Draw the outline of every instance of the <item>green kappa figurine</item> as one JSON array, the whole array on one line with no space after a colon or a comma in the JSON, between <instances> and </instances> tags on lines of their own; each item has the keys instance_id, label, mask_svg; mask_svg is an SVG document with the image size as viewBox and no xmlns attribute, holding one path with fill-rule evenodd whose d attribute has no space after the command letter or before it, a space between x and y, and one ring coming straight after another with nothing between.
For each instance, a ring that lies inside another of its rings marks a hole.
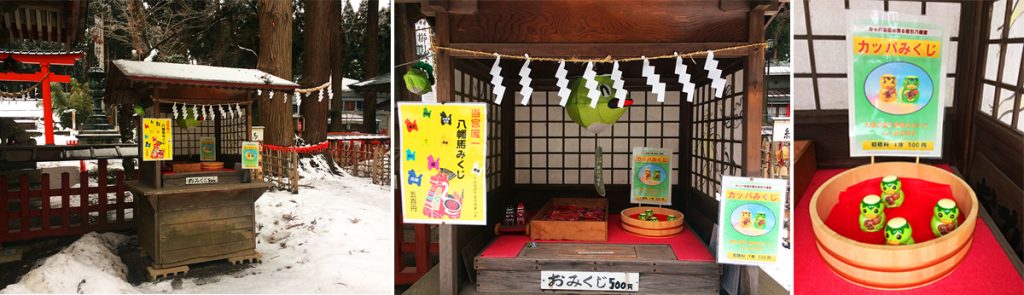
<instances>
[{"instance_id":1,"label":"green kappa figurine","mask_svg":"<svg viewBox=\"0 0 1024 295\"><path fill-rule=\"evenodd\" d=\"M911 245L915 243L912 234L912 230L908 222L903 217L897 217L888 221L885 231L886 245Z\"/></svg>"},{"instance_id":2,"label":"green kappa figurine","mask_svg":"<svg viewBox=\"0 0 1024 295\"><path fill-rule=\"evenodd\" d=\"M881 196L885 202L886 208L896 208L902 206L904 199L904 193L902 190L902 183L898 177L894 175L884 176L881 182L882 195Z\"/></svg>"},{"instance_id":3,"label":"green kappa figurine","mask_svg":"<svg viewBox=\"0 0 1024 295\"><path fill-rule=\"evenodd\" d=\"M931 221L931 228L936 237L940 237L947 234L955 229L959 226L958 221L958 217L960 212L954 200L945 198L938 201L933 211L933 217Z\"/></svg>"},{"instance_id":4,"label":"green kappa figurine","mask_svg":"<svg viewBox=\"0 0 1024 295\"><path fill-rule=\"evenodd\" d=\"M754 224L756 229L760 229L763 230L766 228L766 213L764 212L757 212L755 215Z\"/></svg>"},{"instance_id":5,"label":"green kappa figurine","mask_svg":"<svg viewBox=\"0 0 1024 295\"><path fill-rule=\"evenodd\" d=\"M859 223L861 230L865 232L876 232L882 229L885 222L884 206L879 196L874 194L863 197L860 207Z\"/></svg>"}]
</instances>

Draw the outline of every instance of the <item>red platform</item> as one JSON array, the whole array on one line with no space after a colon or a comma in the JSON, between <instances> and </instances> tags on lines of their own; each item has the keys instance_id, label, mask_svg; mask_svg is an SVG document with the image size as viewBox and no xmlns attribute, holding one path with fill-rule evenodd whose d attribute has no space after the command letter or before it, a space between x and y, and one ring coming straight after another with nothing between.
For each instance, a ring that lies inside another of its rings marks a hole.
<instances>
[{"instance_id":1,"label":"red platform","mask_svg":"<svg viewBox=\"0 0 1024 295\"><path fill-rule=\"evenodd\" d=\"M715 262L715 258L705 245L689 226L684 225L685 229L679 235L665 238L646 238L627 233L620 225L620 215L609 215L608 242L584 242L562 241L531 240L527 235L503 235L496 238L479 256L485 258L516 258L526 243L532 241L540 243L550 242L565 243L612 244L667 244L672 248L678 260L704 262Z\"/></svg>"},{"instance_id":2,"label":"red platform","mask_svg":"<svg viewBox=\"0 0 1024 295\"><path fill-rule=\"evenodd\" d=\"M794 224L794 262L795 294L929 294L1024 294L1024 281L993 235L992 231L980 216L975 229L973 244L962 262L948 276L933 283L919 288L895 292L888 292L862 287L849 282L832 272L818 252L810 220L809 207L814 193L824 182L845 170L840 169L818 170L814 175L796 208ZM948 165L939 167L949 170Z\"/></svg>"}]
</instances>

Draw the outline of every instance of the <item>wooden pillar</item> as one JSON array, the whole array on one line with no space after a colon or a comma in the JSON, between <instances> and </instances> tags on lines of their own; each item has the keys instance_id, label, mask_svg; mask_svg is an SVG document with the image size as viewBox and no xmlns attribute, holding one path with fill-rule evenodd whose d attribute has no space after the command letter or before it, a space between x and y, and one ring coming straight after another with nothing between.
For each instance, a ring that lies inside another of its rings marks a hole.
<instances>
[{"instance_id":1,"label":"wooden pillar","mask_svg":"<svg viewBox=\"0 0 1024 295\"><path fill-rule=\"evenodd\" d=\"M744 104L744 140L743 149L744 161L743 166L744 175L750 177L761 177L761 126L763 119L764 104L765 60L765 51L763 47L756 47L748 52L744 66L745 99ZM765 24L764 15L766 5L757 5L748 14L748 42L753 43L765 42L764 33ZM756 294L758 287L759 268L754 266L745 266L741 268L739 294Z\"/></svg>"},{"instance_id":2,"label":"wooden pillar","mask_svg":"<svg viewBox=\"0 0 1024 295\"><path fill-rule=\"evenodd\" d=\"M958 79L955 79L955 91L951 96L955 98L953 109L956 116L953 138L962 139L954 142L947 143L944 149L952 149L953 162L962 173L969 174L971 161L973 154L974 132L974 118L982 98L984 67L987 57L983 41L989 34L989 24L987 20L991 13L992 3L988 2L966 2L961 4L961 16L958 47L956 51L960 53L956 66Z\"/></svg>"},{"instance_id":3,"label":"wooden pillar","mask_svg":"<svg viewBox=\"0 0 1024 295\"><path fill-rule=\"evenodd\" d=\"M46 77L40 82L43 104L43 109L45 140L45 145L54 145L54 125L52 113L52 103L51 94L50 77L46 75L50 73L49 63L40 63L40 74Z\"/></svg>"},{"instance_id":4,"label":"wooden pillar","mask_svg":"<svg viewBox=\"0 0 1024 295\"><path fill-rule=\"evenodd\" d=\"M754 177L761 176L760 164L761 160L761 125L763 120L764 102L765 61L764 57L765 51L763 47L756 47L749 51L744 66L745 99L744 104L744 143L743 147L744 161L743 165L745 176ZM748 34L750 43L757 43L764 42L764 12L766 8L762 6L757 6L748 15Z\"/></svg>"},{"instance_id":5,"label":"wooden pillar","mask_svg":"<svg viewBox=\"0 0 1024 295\"><path fill-rule=\"evenodd\" d=\"M439 288L440 294L457 294L461 284L458 270L460 265L460 254L458 250L458 228L450 224L441 224L439 228L439 275L440 281ZM453 86L453 67L450 54L446 51L437 51L436 56L436 93L437 102L441 103L450 102ZM435 42L437 46L449 46L450 19L447 12L436 12Z\"/></svg>"}]
</instances>

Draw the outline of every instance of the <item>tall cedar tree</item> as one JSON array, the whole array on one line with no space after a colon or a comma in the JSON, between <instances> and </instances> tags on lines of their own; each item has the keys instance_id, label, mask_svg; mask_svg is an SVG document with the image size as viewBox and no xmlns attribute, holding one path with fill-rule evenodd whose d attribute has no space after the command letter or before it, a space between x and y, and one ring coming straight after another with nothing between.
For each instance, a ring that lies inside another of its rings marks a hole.
<instances>
[{"instance_id":1,"label":"tall cedar tree","mask_svg":"<svg viewBox=\"0 0 1024 295\"><path fill-rule=\"evenodd\" d=\"M379 29L378 14L378 0L371 0L366 2L367 20L366 40L367 56L367 79L373 78L379 75L379 58L378 33ZM363 131L367 133L376 133L376 112L377 96L375 91L369 91L363 94L364 98L363 125Z\"/></svg>"},{"instance_id":2,"label":"tall cedar tree","mask_svg":"<svg viewBox=\"0 0 1024 295\"><path fill-rule=\"evenodd\" d=\"M300 84L303 88L311 88L321 85L330 79L330 52L331 46L324 46L324 42L330 42L330 27L331 3L327 1L315 0L305 0L306 12L305 16L303 66L303 72ZM326 140L327 122L327 116L329 100L325 98L321 100L318 93L314 92L302 100L301 111L303 122L302 138L308 144L314 144Z\"/></svg>"},{"instance_id":3,"label":"tall cedar tree","mask_svg":"<svg viewBox=\"0 0 1024 295\"><path fill-rule=\"evenodd\" d=\"M331 86L336 96L331 102L331 123L329 127L329 131L344 131L343 116L343 105L341 97L343 85L344 71L344 49L345 45L344 32L342 17L342 6L344 5L342 1L331 1L330 22L330 57L332 84Z\"/></svg>"},{"instance_id":4,"label":"tall cedar tree","mask_svg":"<svg viewBox=\"0 0 1024 295\"><path fill-rule=\"evenodd\" d=\"M258 69L277 76L287 80L291 80L292 74L292 7L289 1L258 1L258 7L260 36ZM261 123L265 126L264 143L283 146L290 146L294 144L294 130L291 107L291 97L282 92L276 92L273 100L269 96L270 91L264 91L259 100L259 115Z\"/></svg>"}]
</instances>

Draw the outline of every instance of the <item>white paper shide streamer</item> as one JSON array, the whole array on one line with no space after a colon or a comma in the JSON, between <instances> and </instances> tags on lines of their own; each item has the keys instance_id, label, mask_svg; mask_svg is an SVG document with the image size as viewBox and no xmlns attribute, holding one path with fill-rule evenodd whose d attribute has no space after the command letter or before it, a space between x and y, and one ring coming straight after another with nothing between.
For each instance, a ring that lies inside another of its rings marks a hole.
<instances>
[{"instance_id":1,"label":"white paper shide streamer","mask_svg":"<svg viewBox=\"0 0 1024 295\"><path fill-rule=\"evenodd\" d=\"M725 87L725 79L721 78L722 71L718 69L718 61L714 59L714 52L709 50L704 68L708 73L708 78L712 80L711 87L715 89L715 98L721 98Z\"/></svg>"},{"instance_id":2,"label":"white paper shide streamer","mask_svg":"<svg viewBox=\"0 0 1024 295\"><path fill-rule=\"evenodd\" d=\"M236 113L238 118L242 118L241 117L243 113L241 109L239 104L236 103L235 105Z\"/></svg>"},{"instance_id":3,"label":"white paper shide streamer","mask_svg":"<svg viewBox=\"0 0 1024 295\"><path fill-rule=\"evenodd\" d=\"M621 108L625 107L625 101L627 97L628 93L624 88L624 81L622 78L622 73L619 67L618 61L613 62L613 67L611 75L611 79L613 82L613 86L615 93L615 98L618 99L618 107Z\"/></svg>"},{"instance_id":4,"label":"white paper shide streamer","mask_svg":"<svg viewBox=\"0 0 1024 295\"><path fill-rule=\"evenodd\" d=\"M492 67L490 73L492 77L491 83L493 87L492 93L496 95L495 103L499 105L501 104L503 97L502 97L505 91L505 87L501 84L503 80L501 76L500 55L495 54L496 58Z\"/></svg>"},{"instance_id":5,"label":"white paper shide streamer","mask_svg":"<svg viewBox=\"0 0 1024 295\"><path fill-rule=\"evenodd\" d=\"M643 59L642 74L646 79L647 84L652 87L652 92L657 95L657 101L663 103L665 99L666 87L665 83L660 83L660 75L655 73L655 68L651 66L649 61L646 57L642 57Z\"/></svg>"},{"instance_id":6,"label":"white paper shide streamer","mask_svg":"<svg viewBox=\"0 0 1024 295\"><path fill-rule=\"evenodd\" d=\"M179 118L178 105L177 107L178 103L176 101L172 106L172 111L173 115L172 115L174 119L178 119Z\"/></svg>"},{"instance_id":7,"label":"white paper shide streamer","mask_svg":"<svg viewBox=\"0 0 1024 295\"><path fill-rule=\"evenodd\" d=\"M556 84L559 88L558 94L561 98L560 102L560 106L565 107L569 98L571 94L571 90L568 88L569 80L566 78L568 73L565 69L565 60L560 61L555 76L557 80Z\"/></svg>"},{"instance_id":8,"label":"white paper shide streamer","mask_svg":"<svg viewBox=\"0 0 1024 295\"><path fill-rule=\"evenodd\" d=\"M691 76L687 72L687 66L683 62L682 57L676 52L676 57L675 72L678 76L678 81L682 86L682 90L686 95L687 101L692 103L695 89L695 84L691 80Z\"/></svg>"},{"instance_id":9,"label":"white paper shide streamer","mask_svg":"<svg viewBox=\"0 0 1024 295\"><path fill-rule=\"evenodd\" d=\"M324 89L320 89L319 94L318 92L319 97L318 98L318 102L322 102L324 98L325 92L325 90Z\"/></svg>"},{"instance_id":10,"label":"white paper shide streamer","mask_svg":"<svg viewBox=\"0 0 1024 295\"><path fill-rule=\"evenodd\" d=\"M585 87L587 88L588 92L587 96L590 100L590 108L596 108L601 94L600 90L598 88L599 84L596 80L596 73L593 69L593 62L588 62L585 69L583 76L585 80Z\"/></svg>"},{"instance_id":11,"label":"white paper shide streamer","mask_svg":"<svg viewBox=\"0 0 1024 295\"><path fill-rule=\"evenodd\" d=\"M198 120L200 116L199 113L199 108L197 106L193 106L192 109L194 119Z\"/></svg>"},{"instance_id":12,"label":"white paper shide streamer","mask_svg":"<svg viewBox=\"0 0 1024 295\"><path fill-rule=\"evenodd\" d=\"M531 69L529 67L531 60L528 54L524 56L526 57L525 61L519 73L520 77L520 84L522 87L520 93L522 97L521 104L525 106L528 105L532 95L533 89L530 85L533 82L529 75L531 73Z\"/></svg>"}]
</instances>

